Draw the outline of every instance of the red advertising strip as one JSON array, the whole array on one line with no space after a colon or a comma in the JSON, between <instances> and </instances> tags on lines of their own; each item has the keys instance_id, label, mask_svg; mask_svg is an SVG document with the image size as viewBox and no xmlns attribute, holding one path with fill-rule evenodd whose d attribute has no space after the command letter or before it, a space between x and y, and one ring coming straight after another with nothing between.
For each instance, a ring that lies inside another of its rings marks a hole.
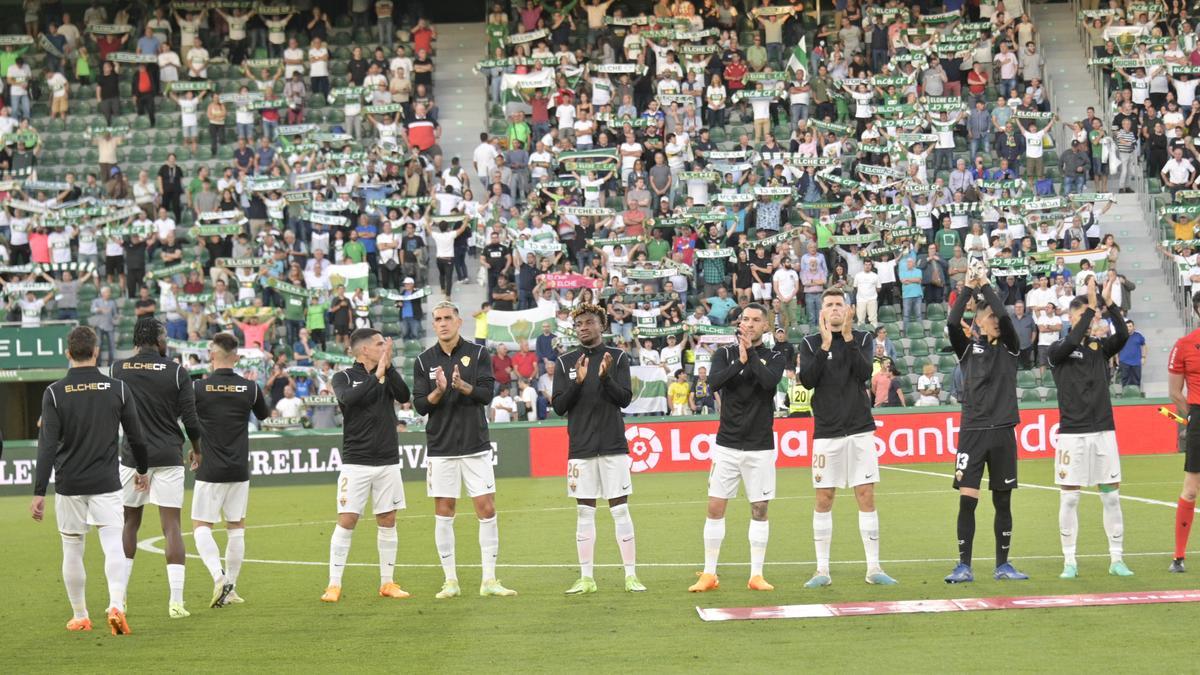
<instances>
[{"instance_id":1,"label":"red advertising strip","mask_svg":"<svg viewBox=\"0 0 1200 675\"><path fill-rule=\"evenodd\" d=\"M1039 596L933 600L893 601L736 608L696 608L700 618L707 622L718 621L814 618L976 611L1157 604L1200 602L1200 590L1181 590L1177 591Z\"/></svg>"},{"instance_id":2,"label":"red advertising strip","mask_svg":"<svg viewBox=\"0 0 1200 675\"><path fill-rule=\"evenodd\" d=\"M654 417L627 418L626 433L633 472L707 471L718 428L718 421L655 421ZM957 451L959 413L933 412L876 415L876 449L880 464L952 462ZM1157 404L1118 406L1113 407L1120 453L1124 455L1171 453L1176 451L1178 427L1157 413ZM1049 458L1057 448L1059 414L1056 407L1022 409L1016 431L1020 459ZM529 428L532 476L538 477L566 475L568 437L566 426L536 426ZM778 467L810 467L813 426L812 418L778 418L774 425Z\"/></svg>"}]
</instances>

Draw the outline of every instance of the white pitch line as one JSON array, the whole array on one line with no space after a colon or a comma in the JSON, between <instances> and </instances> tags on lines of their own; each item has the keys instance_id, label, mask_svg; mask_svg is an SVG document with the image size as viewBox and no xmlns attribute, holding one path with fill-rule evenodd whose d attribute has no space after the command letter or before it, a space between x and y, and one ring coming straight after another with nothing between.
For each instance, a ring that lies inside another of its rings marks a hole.
<instances>
[{"instance_id":1,"label":"white pitch line","mask_svg":"<svg viewBox=\"0 0 1200 675\"><path fill-rule=\"evenodd\" d=\"M579 567L578 563L501 563L496 567L511 569L575 569ZM957 558L927 558L925 559L900 559L880 560L881 564L951 564L957 562ZM308 566L327 566L329 561L305 561L246 559L243 563ZM638 563L638 567L653 568L694 568L703 566L701 562L675 563L643 563ZM768 561L764 564L768 566L793 567L799 566L815 567L817 561ZM394 567L412 569L441 568L440 563L421 564L417 563L396 563ZM1063 556L1059 553L1051 555L1038 555L1020 556L1020 560L1060 560ZM1126 552L1125 557L1158 557L1172 555L1172 552L1150 552L1132 553ZM866 565L866 560L830 561L831 565ZM146 546L147 541L139 544L139 549L162 554L162 550L152 545ZM1108 553L1078 554L1078 558L1108 558ZM593 566L600 568L622 568L623 564L613 563L597 563ZM378 567L378 563L349 563L345 566L360 567ZM722 563L726 566L736 566L745 567L751 564L747 561ZM481 564L458 564L459 568L480 568ZM187 553L187 558L200 559L198 555ZM976 560L994 560L988 557L977 557Z\"/></svg>"},{"instance_id":2,"label":"white pitch line","mask_svg":"<svg viewBox=\"0 0 1200 675\"><path fill-rule=\"evenodd\" d=\"M954 475L950 474L885 465L879 468L900 472L937 477L954 479ZM1178 504L1169 502L1141 497L1121 494L1119 499L1153 505L1157 505L1176 509ZM1046 490L1058 493L1062 490L1057 486L1051 486L1022 482L1018 482L1018 487ZM1080 490L1080 494L1099 495L1099 491L1087 490ZM986 477L983 482L991 482ZM1200 508L1195 508L1195 512L1200 512Z\"/></svg>"}]
</instances>

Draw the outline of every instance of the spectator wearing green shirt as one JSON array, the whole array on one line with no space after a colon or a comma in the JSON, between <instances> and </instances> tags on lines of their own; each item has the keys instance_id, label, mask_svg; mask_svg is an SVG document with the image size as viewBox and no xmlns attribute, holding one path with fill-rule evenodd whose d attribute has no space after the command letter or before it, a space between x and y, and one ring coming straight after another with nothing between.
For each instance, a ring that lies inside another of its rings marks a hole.
<instances>
[{"instance_id":1,"label":"spectator wearing green shirt","mask_svg":"<svg viewBox=\"0 0 1200 675\"><path fill-rule=\"evenodd\" d=\"M746 51L746 62L753 71L762 71L768 63L768 53L763 44L761 35L755 34L753 38L753 44Z\"/></svg>"},{"instance_id":2,"label":"spectator wearing green shirt","mask_svg":"<svg viewBox=\"0 0 1200 675\"><path fill-rule=\"evenodd\" d=\"M522 147L526 148L530 147L529 141L532 132L530 126L525 120L525 115L523 111L517 111L512 115L512 120L508 126L506 134L508 146L510 148L514 147L514 141L520 141Z\"/></svg>"},{"instance_id":3,"label":"spectator wearing green shirt","mask_svg":"<svg viewBox=\"0 0 1200 675\"><path fill-rule=\"evenodd\" d=\"M648 260L651 262L657 262L667 257L671 247L671 242L665 239L662 229L655 227L652 231L652 238L644 245Z\"/></svg>"},{"instance_id":4,"label":"spectator wearing green shirt","mask_svg":"<svg viewBox=\"0 0 1200 675\"><path fill-rule=\"evenodd\" d=\"M349 240L343 247L343 257L354 263L360 263L365 261L366 257L366 250L363 244L359 240L358 232L352 229L349 234Z\"/></svg>"},{"instance_id":5,"label":"spectator wearing green shirt","mask_svg":"<svg viewBox=\"0 0 1200 675\"><path fill-rule=\"evenodd\" d=\"M289 344L295 344L299 338L300 332L305 325L305 296L281 290L284 301L284 320L287 331L287 339Z\"/></svg>"},{"instance_id":6,"label":"spectator wearing green shirt","mask_svg":"<svg viewBox=\"0 0 1200 675\"><path fill-rule=\"evenodd\" d=\"M319 344L322 350L326 350L326 315L330 307L328 300L311 298L305 309L305 326L315 342Z\"/></svg>"}]
</instances>

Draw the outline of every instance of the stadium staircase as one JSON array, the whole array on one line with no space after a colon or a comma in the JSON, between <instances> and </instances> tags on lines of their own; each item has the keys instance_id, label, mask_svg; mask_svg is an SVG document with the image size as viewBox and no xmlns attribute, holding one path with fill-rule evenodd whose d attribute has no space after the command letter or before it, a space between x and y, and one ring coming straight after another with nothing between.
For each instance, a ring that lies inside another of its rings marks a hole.
<instances>
[{"instance_id":1,"label":"stadium staircase","mask_svg":"<svg viewBox=\"0 0 1200 675\"><path fill-rule=\"evenodd\" d=\"M1190 320L1177 301L1181 294L1173 280L1178 277L1169 261L1165 261L1155 246L1161 239L1174 238L1172 234L1161 231L1153 211L1157 203L1169 201L1169 195L1162 195L1158 181L1140 180L1134 194L1118 194L1116 203L1101 220L1103 234L1114 234L1121 249L1117 270L1138 285L1133 292L1131 318L1148 343L1148 355L1143 367L1143 393L1147 396L1165 396L1167 392L1167 357L1174 342L1184 331L1184 325ZM1088 49L1079 32L1077 22L1078 6L1072 3L1034 4L1033 13L1046 63L1047 85L1060 118L1055 139L1061 149L1069 138L1061 123L1083 119L1089 106L1095 107L1097 115L1107 119L1108 114L1095 78L1087 65Z\"/></svg>"},{"instance_id":2,"label":"stadium staircase","mask_svg":"<svg viewBox=\"0 0 1200 675\"><path fill-rule=\"evenodd\" d=\"M475 71L477 62L486 57L485 23L467 23L463 24L437 24L438 36L434 86L442 131L440 145L443 151L443 166L448 168L451 158L458 157L471 177L472 189L477 200L481 198L484 186L475 179L472 154L479 141L480 132L487 130L487 84L485 76ZM475 284L476 262L468 259L469 283L455 285L454 300L461 307L464 321L463 335L474 336L475 321L473 315L485 298L486 288ZM436 279L431 279L430 286L436 286Z\"/></svg>"}]
</instances>

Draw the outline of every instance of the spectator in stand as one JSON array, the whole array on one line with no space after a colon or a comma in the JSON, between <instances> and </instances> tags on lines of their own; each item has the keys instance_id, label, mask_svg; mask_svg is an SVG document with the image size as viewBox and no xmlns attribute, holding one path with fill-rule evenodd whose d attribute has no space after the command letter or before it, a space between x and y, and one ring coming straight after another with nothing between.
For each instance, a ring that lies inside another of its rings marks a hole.
<instances>
[{"instance_id":1,"label":"spectator in stand","mask_svg":"<svg viewBox=\"0 0 1200 675\"><path fill-rule=\"evenodd\" d=\"M97 332L99 345L103 353L107 358L98 360L98 366L102 360L106 365L111 365L115 357L116 326L119 319L119 310L117 304L112 298L112 291L110 286L105 285L100 287L99 295L92 300L88 322Z\"/></svg>"},{"instance_id":2,"label":"spectator in stand","mask_svg":"<svg viewBox=\"0 0 1200 675\"><path fill-rule=\"evenodd\" d=\"M1142 368L1147 356L1148 349L1146 339L1140 332L1136 331L1134 321L1126 319L1126 326L1129 332L1129 337L1118 356L1118 367L1119 381L1122 386L1135 386L1140 388L1142 384Z\"/></svg>"}]
</instances>

